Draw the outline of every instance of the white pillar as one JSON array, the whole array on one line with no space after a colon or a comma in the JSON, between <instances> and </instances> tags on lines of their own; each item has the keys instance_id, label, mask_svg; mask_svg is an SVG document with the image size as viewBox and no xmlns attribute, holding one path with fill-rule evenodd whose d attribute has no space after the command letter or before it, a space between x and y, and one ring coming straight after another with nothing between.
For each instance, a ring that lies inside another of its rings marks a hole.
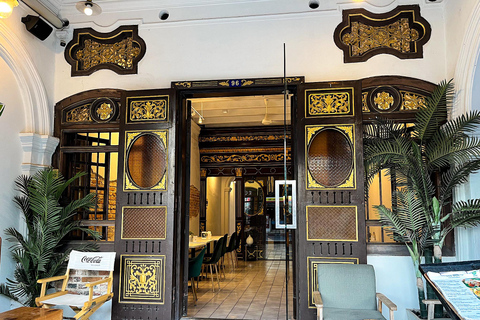
<instances>
[{"instance_id":1,"label":"white pillar","mask_svg":"<svg viewBox=\"0 0 480 320\"><path fill-rule=\"evenodd\" d=\"M22 173L26 175L31 175L41 169L51 165L52 157L59 142L58 138L46 135L42 135L34 133L20 133L20 137L23 151Z\"/></svg>"}]
</instances>

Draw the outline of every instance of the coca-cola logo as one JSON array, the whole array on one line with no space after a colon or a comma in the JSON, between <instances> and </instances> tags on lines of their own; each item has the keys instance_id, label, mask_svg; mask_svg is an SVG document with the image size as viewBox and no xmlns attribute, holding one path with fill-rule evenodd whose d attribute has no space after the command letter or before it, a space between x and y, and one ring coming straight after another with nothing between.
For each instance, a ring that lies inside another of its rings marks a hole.
<instances>
[{"instance_id":1,"label":"coca-cola logo","mask_svg":"<svg viewBox=\"0 0 480 320\"><path fill-rule=\"evenodd\" d=\"M100 256L89 257L87 256L83 256L81 260L82 263L92 263L99 264L101 263L102 257Z\"/></svg>"}]
</instances>

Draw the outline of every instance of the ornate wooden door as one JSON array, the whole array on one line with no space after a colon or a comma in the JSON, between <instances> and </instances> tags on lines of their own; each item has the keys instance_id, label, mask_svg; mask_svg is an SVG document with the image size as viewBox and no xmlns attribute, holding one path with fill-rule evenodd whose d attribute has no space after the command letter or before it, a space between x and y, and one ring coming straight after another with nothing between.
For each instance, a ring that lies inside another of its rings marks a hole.
<instances>
[{"instance_id":1,"label":"ornate wooden door","mask_svg":"<svg viewBox=\"0 0 480 320\"><path fill-rule=\"evenodd\" d=\"M173 319L173 305L175 292L173 280L174 213L175 149L175 110L171 90L127 91L122 98L119 158L115 247L117 258L115 269L114 293L112 319Z\"/></svg>"},{"instance_id":2,"label":"ornate wooden door","mask_svg":"<svg viewBox=\"0 0 480 320\"><path fill-rule=\"evenodd\" d=\"M297 209L298 223L296 236L297 244L296 258L297 288L297 319L315 319L315 311L312 299L312 292L317 289L316 266L320 263L366 263L365 221L364 214L364 193L362 133L361 87L359 81L316 83L304 84L305 92L298 97L296 132L296 146L295 150L298 193Z\"/></svg>"}]
</instances>

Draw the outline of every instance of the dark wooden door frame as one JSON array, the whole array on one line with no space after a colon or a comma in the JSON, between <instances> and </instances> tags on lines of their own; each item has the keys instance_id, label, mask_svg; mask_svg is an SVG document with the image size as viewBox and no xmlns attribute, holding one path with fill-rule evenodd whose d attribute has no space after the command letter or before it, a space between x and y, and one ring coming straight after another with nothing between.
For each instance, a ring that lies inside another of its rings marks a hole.
<instances>
[{"instance_id":1,"label":"dark wooden door frame","mask_svg":"<svg viewBox=\"0 0 480 320\"><path fill-rule=\"evenodd\" d=\"M174 315L174 319L179 319L187 314L188 296L188 280L185 276L188 272L188 230L187 226L189 214L188 209L189 189L190 169L190 138L191 132L190 128L191 114L187 110L188 105L187 99L195 98L262 95L282 94L284 89L284 78L264 78L260 79L226 80L187 82L172 82L173 93L177 111L176 126L176 149L175 161L176 165L175 190L175 221L174 232L175 236L174 247L173 286ZM304 77L287 78L288 91L294 94L291 108L296 108L296 97L300 85L304 83ZM291 110L292 126L295 121L296 110ZM292 142L295 131L292 127Z\"/></svg>"}]
</instances>

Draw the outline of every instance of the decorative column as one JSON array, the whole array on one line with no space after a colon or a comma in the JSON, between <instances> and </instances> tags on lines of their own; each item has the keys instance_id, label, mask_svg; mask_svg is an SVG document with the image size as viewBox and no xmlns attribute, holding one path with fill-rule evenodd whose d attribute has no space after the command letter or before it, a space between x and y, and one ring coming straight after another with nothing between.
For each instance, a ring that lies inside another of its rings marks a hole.
<instances>
[{"instance_id":1,"label":"decorative column","mask_svg":"<svg viewBox=\"0 0 480 320\"><path fill-rule=\"evenodd\" d=\"M200 236L202 231L206 231L206 209L207 203L206 199L207 195L206 185L207 171L205 168L201 168L203 169L200 169L200 219L199 226Z\"/></svg>"},{"instance_id":2,"label":"decorative column","mask_svg":"<svg viewBox=\"0 0 480 320\"><path fill-rule=\"evenodd\" d=\"M237 255L243 258L245 257L245 253L244 246L245 248L244 219L244 189L243 184L244 186L243 168L235 168L235 207L236 227L236 231L238 235L241 240L241 244L237 250Z\"/></svg>"},{"instance_id":3,"label":"decorative column","mask_svg":"<svg viewBox=\"0 0 480 320\"><path fill-rule=\"evenodd\" d=\"M58 138L46 135L42 135L34 133L19 133L23 150L22 173L25 175L31 175L42 169L51 165L52 157L59 142Z\"/></svg>"}]
</instances>

